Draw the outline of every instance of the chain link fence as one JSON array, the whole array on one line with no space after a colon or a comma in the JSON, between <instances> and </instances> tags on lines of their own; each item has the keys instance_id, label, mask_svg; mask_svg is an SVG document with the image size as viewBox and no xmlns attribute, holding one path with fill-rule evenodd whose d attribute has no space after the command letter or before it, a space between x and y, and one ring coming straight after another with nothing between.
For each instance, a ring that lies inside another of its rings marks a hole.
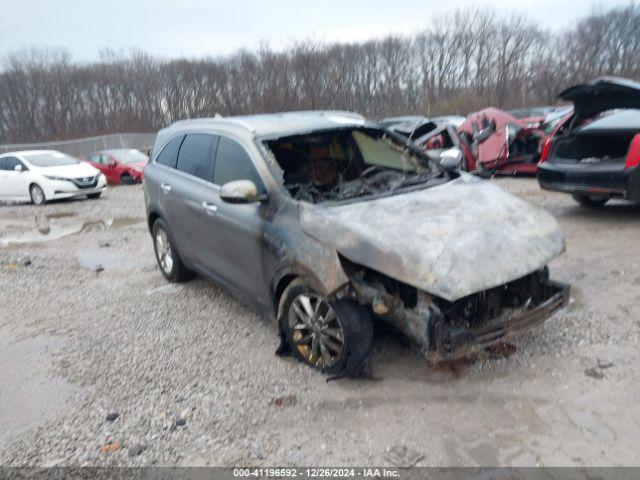
<instances>
[{"instance_id":1,"label":"chain link fence","mask_svg":"<svg viewBox=\"0 0 640 480\"><path fill-rule=\"evenodd\" d=\"M138 149L146 153L153 145L155 138L155 134L139 133L120 133L72 140L25 144L8 144L0 145L0 153L4 153L23 150L32 150L51 149L63 152L78 158L82 158L91 153L101 150L117 148L133 148Z\"/></svg>"}]
</instances>

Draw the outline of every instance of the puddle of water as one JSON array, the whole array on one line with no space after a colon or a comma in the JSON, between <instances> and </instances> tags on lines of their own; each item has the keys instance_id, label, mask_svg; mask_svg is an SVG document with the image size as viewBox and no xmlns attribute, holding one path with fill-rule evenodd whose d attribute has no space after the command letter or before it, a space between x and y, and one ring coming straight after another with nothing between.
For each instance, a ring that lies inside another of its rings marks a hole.
<instances>
[{"instance_id":1,"label":"puddle of water","mask_svg":"<svg viewBox=\"0 0 640 480\"><path fill-rule=\"evenodd\" d=\"M124 262L122 258L114 254L92 249L93 250L83 250L76 253L76 258L81 266L90 270L99 270L107 268L114 268L123 265Z\"/></svg>"},{"instance_id":2,"label":"puddle of water","mask_svg":"<svg viewBox=\"0 0 640 480\"><path fill-rule=\"evenodd\" d=\"M55 240L67 236L84 233L92 233L104 231L108 229L117 229L143 222L143 219L135 217L119 217L100 219L87 219L77 218L76 214L70 213L58 213L26 219L0 219L0 232L8 232L7 236L0 238L0 245L5 246L16 244L36 243Z\"/></svg>"},{"instance_id":3,"label":"puddle of water","mask_svg":"<svg viewBox=\"0 0 640 480\"><path fill-rule=\"evenodd\" d=\"M75 255L77 260L81 267L94 271L100 271L105 269L130 268L144 267L148 265L155 265L155 258L152 256L144 255L133 257L126 256L114 249L94 248L88 248L77 251Z\"/></svg>"},{"instance_id":4,"label":"puddle of water","mask_svg":"<svg viewBox=\"0 0 640 480\"><path fill-rule=\"evenodd\" d=\"M17 435L44 423L55 414L64 411L71 393L71 386L61 378L51 377L48 372L50 355L61 347L62 343L58 338L44 335L18 340L13 332L6 329L0 329L0 389L0 445L13 441Z\"/></svg>"}]
</instances>

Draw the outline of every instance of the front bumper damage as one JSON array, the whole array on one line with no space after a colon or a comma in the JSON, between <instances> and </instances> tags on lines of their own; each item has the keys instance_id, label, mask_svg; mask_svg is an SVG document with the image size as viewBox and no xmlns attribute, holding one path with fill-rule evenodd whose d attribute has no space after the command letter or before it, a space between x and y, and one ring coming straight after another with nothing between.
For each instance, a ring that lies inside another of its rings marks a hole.
<instances>
[{"instance_id":1,"label":"front bumper damage","mask_svg":"<svg viewBox=\"0 0 640 480\"><path fill-rule=\"evenodd\" d=\"M413 342L427 359L434 363L462 358L479 352L494 344L504 341L531 328L541 324L559 310L568 304L570 296L570 285L545 279L538 284L537 301L529 300L526 305L519 308L504 308L500 315L480 325L469 326L453 325L428 293L418 292L416 306L412 308L406 306L401 298L388 292L382 284L371 284L358 277L352 277L350 282L355 298L362 304L370 304L374 314L395 327Z\"/></svg>"}]
</instances>

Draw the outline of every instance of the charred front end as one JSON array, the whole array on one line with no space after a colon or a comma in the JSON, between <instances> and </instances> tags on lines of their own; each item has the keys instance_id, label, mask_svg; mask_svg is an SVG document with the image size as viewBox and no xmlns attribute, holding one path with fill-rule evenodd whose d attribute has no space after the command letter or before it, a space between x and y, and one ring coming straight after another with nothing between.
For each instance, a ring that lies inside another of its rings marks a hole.
<instances>
[{"instance_id":1,"label":"charred front end","mask_svg":"<svg viewBox=\"0 0 640 480\"><path fill-rule=\"evenodd\" d=\"M345 294L363 305L370 305L374 315L395 327L412 341L426 358L434 362L456 359L470 355L542 323L569 302L570 285L551 281L546 267L509 283L464 297L452 302L433 296L428 293L393 279L383 274L341 258L345 271L351 281Z\"/></svg>"}]
</instances>

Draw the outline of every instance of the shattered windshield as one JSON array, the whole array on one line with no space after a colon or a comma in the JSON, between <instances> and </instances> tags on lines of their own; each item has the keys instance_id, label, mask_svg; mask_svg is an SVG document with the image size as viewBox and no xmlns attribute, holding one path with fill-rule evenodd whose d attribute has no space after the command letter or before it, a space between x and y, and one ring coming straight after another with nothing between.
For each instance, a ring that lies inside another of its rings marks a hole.
<instances>
[{"instance_id":1,"label":"shattered windshield","mask_svg":"<svg viewBox=\"0 0 640 480\"><path fill-rule=\"evenodd\" d=\"M401 143L382 130L373 128L347 128L282 138L265 142L272 152L284 173L284 184L294 199L316 203L328 200L340 200L378 194L393 193L400 189L422 184L439 183L448 179L447 173L441 170L430 162L427 157Z\"/></svg>"}]
</instances>

